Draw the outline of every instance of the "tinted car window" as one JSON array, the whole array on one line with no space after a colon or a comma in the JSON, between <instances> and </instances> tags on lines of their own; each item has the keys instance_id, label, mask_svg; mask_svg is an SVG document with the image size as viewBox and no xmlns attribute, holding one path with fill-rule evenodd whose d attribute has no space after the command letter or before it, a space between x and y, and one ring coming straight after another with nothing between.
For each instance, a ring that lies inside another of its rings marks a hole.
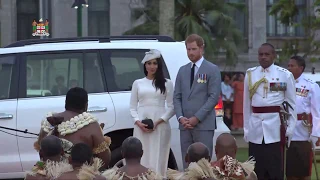
<instances>
[{"instance_id":1,"label":"tinted car window","mask_svg":"<svg viewBox=\"0 0 320 180\"><path fill-rule=\"evenodd\" d=\"M9 99L10 97L10 93L12 90L12 83L14 78L13 73L14 75L14 68L15 60L16 60L15 56L2 56L4 57L0 57L0 78L1 76L0 85L0 100L5 99Z\"/></svg>"},{"instance_id":2,"label":"tinted car window","mask_svg":"<svg viewBox=\"0 0 320 180\"><path fill-rule=\"evenodd\" d=\"M103 60L105 64L105 68L107 75L107 82L109 91L113 92L118 91L131 91L132 85L135 80L145 77L143 64L141 62L145 55L145 52L150 51L149 49L143 50L136 50L126 49L124 50L110 50L104 51ZM162 58L163 69L165 77L169 79L169 74L166 66Z\"/></svg>"},{"instance_id":3,"label":"tinted car window","mask_svg":"<svg viewBox=\"0 0 320 180\"><path fill-rule=\"evenodd\" d=\"M88 93L93 93L104 92L104 87L101 74L102 75L99 63L98 53L87 53L77 52L67 53L63 53L41 54L31 54L26 56L26 72L27 76L26 83L26 97L32 97L55 96L65 95L70 88L75 87L81 87L86 89Z\"/></svg>"}]
</instances>

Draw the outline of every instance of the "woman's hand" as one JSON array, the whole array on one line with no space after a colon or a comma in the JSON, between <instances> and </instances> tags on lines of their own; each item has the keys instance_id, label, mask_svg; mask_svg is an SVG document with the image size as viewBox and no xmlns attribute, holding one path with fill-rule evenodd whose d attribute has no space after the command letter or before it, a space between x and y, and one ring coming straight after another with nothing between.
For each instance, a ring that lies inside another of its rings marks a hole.
<instances>
[{"instance_id":1,"label":"woman's hand","mask_svg":"<svg viewBox=\"0 0 320 180\"><path fill-rule=\"evenodd\" d=\"M147 132L151 132L154 130L148 129L147 128L148 125L145 124L140 121L136 121L135 124L144 132L149 133Z\"/></svg>"},{"instance_id":2,"label":"woman's hand","mask_svg":"<svg viewBox=\"0 0 320 180\"><path fill-rule=\"evenodd\" d=\"M154 131L158 125L166 121L164 121L164 120L160 118L160 119L155 122L154 125Z\"/></svg>"}]
</instances>

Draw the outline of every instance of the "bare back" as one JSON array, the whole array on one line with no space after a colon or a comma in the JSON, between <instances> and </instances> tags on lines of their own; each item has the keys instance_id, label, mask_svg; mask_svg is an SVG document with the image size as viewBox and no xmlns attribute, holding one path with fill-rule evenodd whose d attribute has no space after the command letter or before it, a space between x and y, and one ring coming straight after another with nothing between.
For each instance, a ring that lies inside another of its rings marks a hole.
<instances>
[{"instance_id":1,"label":"bare back","mask_svg":"<svg viewBox=\"0 0 320 180\"><path fill-rule=\"evenodd\" d=\"M78 124L76 125L77 127L76 131L69 133L56 133L56 134L59 138L64 139L68 141L73 145L79 143L84 143L88 145L92 149L95 156L103 160L104 164L103 169L107 168L111 157L111 153L105 138L103 135L102 131L97 121L91 121L90 123L82 124L80 125L83 127L78 128ZM52 115L53 118L47 118L47 119L51 125L52 124L56 126L60 124L62 125L64 121L65 122L69 121L73 118L79 117L79 113L77 113L69 111L63 111L65 112L57 113ZM47 135L48 134L42 130L44 129L42 129L39 137L38 144L41 140L41 139ZM68 146L68 149L65 149L65 151L70 151L72 146Z\"/></svg>"}]
</instances>

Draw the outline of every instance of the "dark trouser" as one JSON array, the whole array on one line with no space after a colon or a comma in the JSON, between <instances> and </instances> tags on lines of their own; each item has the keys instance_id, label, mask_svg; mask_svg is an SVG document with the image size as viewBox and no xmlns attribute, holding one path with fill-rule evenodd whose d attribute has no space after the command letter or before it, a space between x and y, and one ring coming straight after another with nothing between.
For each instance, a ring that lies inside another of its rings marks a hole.
<instances>
[{"instance_id":1,"label":"dark trouser","mask_svg":"<svg viewBox=\"0 0 320 180\"><path fill-rule=\"evenodd\" d=\"M227 101L223 101L223 107L225 112L225 109L229 108L231 111L231 115L232 113L233 107L233 103L235 102L231 101L228 103Z\"/></svg>"},{"instance_id":2,"label":"dark trouser","mask_svg":"<svg viewBox=\"0 0 320 180\"><path fill-rule=\"evenodd\" d=\"M265 144L263 140L262 144L256 144L249 142L249 156L253 156L254 157L256 162L255 167L255 173L256 173L259 180L264 180L262 179L269 180L269 179L276 180L283 180L284 178L283 165L283 153L282 148L280 142Z\"/></svg>"},{"instance_id":3,"label":"dark trouser","mask_svg":"<svg viewBox=\"0 0 320 180\"><path fill-rule=\"evenodd\" d=\"M184 170L185 169L187 168L187 165L185 161L185 155L186 157L188 147L192 144L196 142L200 142L204 144L208 147L210 155L211 156L212 156L213 146L213 142L214 130L180 130L180 138L182 157Z\"/></svg>"},{"instance_id":4,"label":"dark trouser","mask_svg":"<svg viewBox=\"0 0 320 180\"><path fill-rule=\"evenodd\" d=\"M224 114L225 112L224 117L224 122L229 129L231 129L232 123L232 119L233 101L232 101L228 103L227 101L223 101L223 104ZM230 113L231 117L229 118L225 116L226 114L226 109L230 109Z\"/></svg>"},{"instance_id":5,"label":"dark trouser","mask_svg":"<svg viewBox=\"0 0 320 180\"><path fill-rule=\"evenodd\" d=\"M312 154L311 143L307 141L292 141L288 150L287 149L286 166L286 176L289 177L306 177L311 176L312 166L312 160L313 156Z\"/></svg>"}]
</instances>

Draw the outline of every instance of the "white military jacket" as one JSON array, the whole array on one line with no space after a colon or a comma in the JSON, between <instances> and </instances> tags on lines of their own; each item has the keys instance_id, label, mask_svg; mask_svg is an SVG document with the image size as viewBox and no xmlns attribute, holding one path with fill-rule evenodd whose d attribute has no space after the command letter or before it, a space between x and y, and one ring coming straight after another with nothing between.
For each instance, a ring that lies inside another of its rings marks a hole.
<instances>
[{"instance_id":1,"label":"white military jacket","mask_svg":"<svg viewBox=\"0 0 320 180\"><path fill-rule=\"evenodd\" d=\"M257 107L276 106L280 106L282 109L282 104L285 100L291 105L294 110L289 109L291 116L289 116L287 132L292 135L294 131L295 126L297 119L296 108L295 81L292 73L287 70L273 64L268 68L264 69L260 66L254 67L247 70L244 83L243 115L244 117L244 135L248 141L257 144L262 144L263 138L266 144L280 142L280 127L281 123L280 120L279 113L252 113L252 106ZM267 83L261 83L252 97L252 100L250 100L249 84L248 72L251 71L251 81L253 85L258 81L264 77L267 79ZM285 91L276 90L274 89L278 86L286 88Z\"/></svg>"},{"instance_id":2,"label":"white military jacket","mask_svg":"<svg viewBox=\"0 0 320 180\"><path fill-rule=\"evenodd\" d=\"M296 110L297 114L307 113L307 114L311 113L312 115L312 122L313 124L311 136L320 137L320 89L318 84L307 78L302 74L297 80L296 78ZM292 140L295 141L308 141L310 136L309 137L308 129L303 125L302 121L298 119Z\"/></svg>"}]
</instances>

